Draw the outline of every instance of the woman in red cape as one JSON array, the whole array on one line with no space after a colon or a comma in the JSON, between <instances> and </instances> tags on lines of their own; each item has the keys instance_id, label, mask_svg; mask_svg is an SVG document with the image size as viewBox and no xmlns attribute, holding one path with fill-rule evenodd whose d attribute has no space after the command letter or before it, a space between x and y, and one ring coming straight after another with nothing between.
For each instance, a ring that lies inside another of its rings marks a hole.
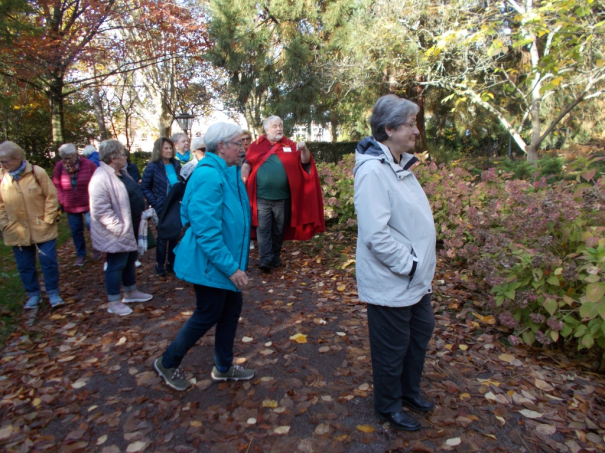
<instances>
[{"instance_id":1,"label":"woman in red cape","mask_svg":"<svg viewBox=\"0 0 605 453\"><path fill-rule=\"evenodd\" d=\"M285 227L284 240L308 240L318 233L325 231L325 225L321 187L315 163L312 154L309 164L303 165L301 159L301 152L297 148L297 144L284 136L273 145L263 134L248 147L245 162L251 166L251 172L246 181L246 186L252 209L252 237L256 237L255 230L258 225L257 206L257 172L261 165L273 154L279 158L285 169L288 179L291 197L291 209L290 224Z\"/></svg>"}]
</instances>

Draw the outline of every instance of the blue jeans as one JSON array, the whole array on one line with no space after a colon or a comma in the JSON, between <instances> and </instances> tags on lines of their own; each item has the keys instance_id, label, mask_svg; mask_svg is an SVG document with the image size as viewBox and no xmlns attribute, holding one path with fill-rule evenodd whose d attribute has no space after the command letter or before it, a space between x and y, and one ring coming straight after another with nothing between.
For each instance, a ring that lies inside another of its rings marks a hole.
<instances>
[{"instance_id":1,"label":"blue jeans","mask_svg":"<svg viewBox=\"0 0 605 453\"><path fill-rule=\"evenodd\" d=\"M256 231L258 246L260 266L264 266L273 267L279 264L285 229L289 222L290 212L290 199L276 200L272 200L257 198L257 210L258 224Z\"/></svg>"},{"instance_id":2,"label":"blue jeans","mask_svg":"<svg viewBox=\"0 0 605 453\"><path fill-rule=\"evenodd\" d=\"M133 252L106 253L107 265L107 269L105 273L106 290L108 295L108 300L112 302L120 300L121 284L124 286L124 290L128 292L136 290L136 284L135 263L138 257L138 251L131 251Z\"/></svg>"},{"instance_id":3,"label":"blue jeans","mask_svg":"<svg viewBox=\"0 0 605 453\"><path fill-rule=\"evenodd\" d=\"M86 257L86 248L84 236L84 223L90 232L90 215L89 211L84 213L67 213L68 222L72 235L76 251L77 257Z\"/></svg>"},{"instance_id":4,"label":"blue jeans","mask_svg":"<svg viewBox=\"0 0 605 453\"><path fill-rule=\"evenodd\" d=\"M52 240L46 242L28 246L17 247L13 247L13 251L22 282L25 290L29 297L35 296L39 296L41 293L36 266L36 253L38 250L38 256L44 277L45 288L48 295L58 294L59 271L57 258L56 245L56 240Z\"/></svg>"},{"instance_id":5,"label":"blue jeans","mask_svg":"<svg viewBox=\"0 0 605 453\"><path fill-rule=\"evenodd\" d=\"M190 318L180 330L176 337L163 354L162 365L167 368L174 368L178 367L186 354L209 329L216 325L215 338L215 364L219 367L230 367L233 359L233 346L239 318L243 304L242 293L228 290L199 285L194 285L196 297L196 309Z\"/></svg>"}]
</instances>

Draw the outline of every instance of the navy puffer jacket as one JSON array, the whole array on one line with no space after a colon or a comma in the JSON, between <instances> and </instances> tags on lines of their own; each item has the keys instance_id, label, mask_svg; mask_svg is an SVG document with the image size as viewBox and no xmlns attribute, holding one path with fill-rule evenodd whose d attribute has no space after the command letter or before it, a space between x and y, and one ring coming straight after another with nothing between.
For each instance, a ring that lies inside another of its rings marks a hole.
<instances>
[{"instance_id":1,"label":"navy puffer jacket","mask_svg":"<svg viewBox=\"0 0 605 453\"><path fill-rule=\"evenodd\" d=\"M160 214L165 200L170 188L169 182L166 173L165 166L161 160L156 162L150 162L144 170L141 185L142 192L147 200L155 210L158 215ZM181 165L179 161L173 158L172 157L171 162L174 166L176 173L180 178Z\"/></svg>"}]
</instances>

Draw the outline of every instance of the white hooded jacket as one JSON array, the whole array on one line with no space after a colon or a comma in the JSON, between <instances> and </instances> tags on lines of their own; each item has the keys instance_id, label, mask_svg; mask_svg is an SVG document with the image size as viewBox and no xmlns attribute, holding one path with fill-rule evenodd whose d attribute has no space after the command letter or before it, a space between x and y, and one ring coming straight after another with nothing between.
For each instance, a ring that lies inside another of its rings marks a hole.
<instances>
[{"instance_id":1,"label":"white hooded jacket","mask_svg":"<svg viewBox=\"0 0 605 453\"><path fill-rule=\"evenodd\" d=\"M359 143L356 152L354 200L358 223L358 236L356 256L356 270L359 299L365 303L393 307L403 307L417 304L425 294L432 292L431 285L436 265L436 234L432 212L427 197L410 168L418 159L409 154L401 154L400 164L395 163L388 148L368 136Z\"/></svg>"}]
</instances>

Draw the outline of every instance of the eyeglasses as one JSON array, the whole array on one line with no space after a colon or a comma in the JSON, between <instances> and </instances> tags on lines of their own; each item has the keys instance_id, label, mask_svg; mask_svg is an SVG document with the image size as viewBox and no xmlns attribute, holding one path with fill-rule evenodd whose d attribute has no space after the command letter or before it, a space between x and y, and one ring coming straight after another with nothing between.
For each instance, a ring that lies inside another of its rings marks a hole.
<instances>
[{"instance_id":1,"label":"eyeglasses","mask_svg":"<svg viewBox=\"0 0 605 453\"><path fill-rule=\"evenodd\" d=\"M227 143L230 143L235 145L239 147L240 148L244 147L243 146L242 142L227 141Z\"/></svg>"},{"instance_id":2,"label":"eyeglasses","mask_svg":"<svg viewBox=\"0 0 605 453\"><path fill-rule=\"evenodd\" d=\"M409 123L407 122L402 123L400 124L408 126L412 128L414 128L415 127L417 123L414 121L415 122L411 122Z\"/></svg>"},{"instance_id":3,"label":"eyeglasses","mask_svg":"<svg viewBox=\"0 0 605 453\"><path fill-rule=\"evenodd\" d=\"M245 142L243 141L248 142L252 140L249 138L244 138L240 141Z\"/></svg>"}]
</instances>

